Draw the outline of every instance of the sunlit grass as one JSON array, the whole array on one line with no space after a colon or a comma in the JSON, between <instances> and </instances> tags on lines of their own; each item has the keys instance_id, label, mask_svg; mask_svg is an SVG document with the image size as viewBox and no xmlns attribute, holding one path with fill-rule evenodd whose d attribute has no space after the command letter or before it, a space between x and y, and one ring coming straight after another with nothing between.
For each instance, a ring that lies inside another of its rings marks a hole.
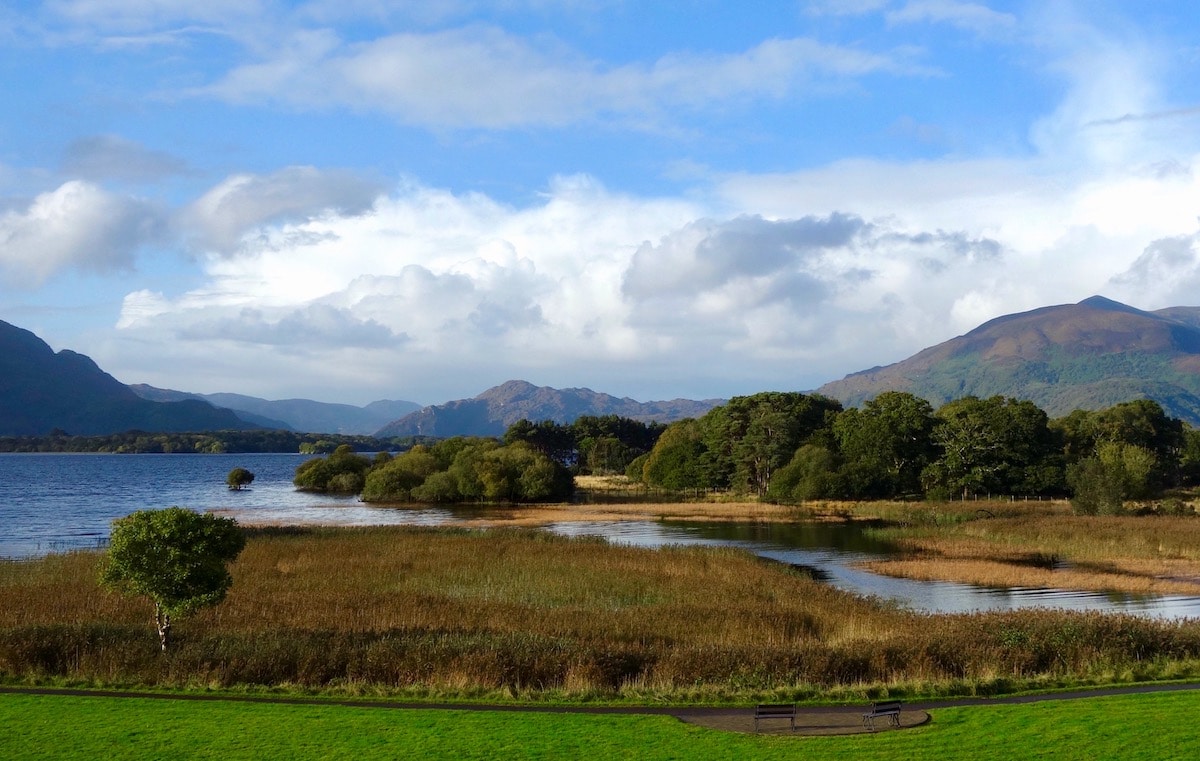
<instances>
[{"instance_id":1,"label":"sunlit grass","mask_svg":"<svg viewBox=\"0 0 1200 761\"><path fill-rule=\"evenodd\" d=\"M1126 616L1035 611L947 616L921 615L838 590L738 550L674 547L653 550L525 531L492 532L381 527L366 529L279 529L255 531L233 569L234 585L225 603L177 623L177 649L165 658L159 655L148 602L115 595L96 587L99 553L76 553L0 566L0 678L10 681L221 688L240 687L471 699L740 701L1004 691L1037 686L1189 676L1196 672L1200 649L1200 624L1158 622Z\"/></svg>"},{"instance_id":2,"label":"sunlit grass","mask_svg":"<svg viewBox=\"0 0 1200 761\"><path fill-rule=\"evenodd\" d=\"M668 716L644 716L375 709L334 706L312 706L55 696L0 696L0 749L7 759L45 758L116 759L174 758L219 759L293 758L297 759L508 758L767 759L861 759L1018 759L1051 758L1061 761L1190 759L1200 756L1200 735L1194 729L1200 694L1185 692L1015 705L937 709L930 724L916 729L845 737L788 737L739 734L686 725Z\"/></svg>"},{"instance_id":3,"label":"sunlit grass","mask_svg":"<svg viewBox=\"0 0 1200 761\"><path fill-rule=\"evenodd\" d=\"M940 579L995 586L1036 586L1165 594L1200 594L1200 519L1193 517L1149 516L1081 516L1065 513L1055 503L1018 503L1006 509L1003 503L973 515L945 521L895 522L891 526L871 530L876 537L890 541L905 551L904 556L869 564L877 572L922 579Z\"/></svg>"}]
</instances>

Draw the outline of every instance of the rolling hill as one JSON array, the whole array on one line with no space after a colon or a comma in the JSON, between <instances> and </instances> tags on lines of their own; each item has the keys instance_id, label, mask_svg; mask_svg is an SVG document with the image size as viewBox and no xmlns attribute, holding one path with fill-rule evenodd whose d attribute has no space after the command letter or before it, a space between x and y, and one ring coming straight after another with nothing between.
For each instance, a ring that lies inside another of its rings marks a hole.
<instances>
[{"instance_id":1,"label":"rolling hill","mask_svg":"<svg viewBox=\"0 0 1200 761\"><path fill-rule=\"evenodd\" d=\"M503 434L510 425L524 418L533 421L552 420L559 423L569 423L584 415L616 415L646 422L667 422L701 415L724 400L697 401L680 399L668 401L639 402L628 398L619 398L584 388L558 389L537 386L524 381L512 380L488 390L471 399L459 400L424 408L392 422L375 433L379 437L423 435L441 437L464 435L496 436Z\"/></svg>"},{"instance_id":2,"label":"rolling hill","mask_svg":"<svg viewBox=\"0 0 1200 761\"><path fill-rule=\"evenodd\" d=\"M265 427L288 429L300 432L329 433L369 435L393 420L420 409L420 405L407 401L381 400L362 407L302 399L270 400L233 393L198 394L157 388L142 384L130 386L141 397L161 401L176 401L184 399L199 399L237 412L239 416Z\"/></svg>"},{"instance_id":3,"label":"rolling hill","mask_svg":"<svg viewBox=\"0 0 1200 761\"><path fill-rule=\"evenodd\" d=\"M187 400L169 403L146 400L102 370L87 356L68 350L57 352L31 332L0 320L0 436L43 436L57 429L75 435L98 435L136 430L151 432L180 432L251 429L261 427L241 419L233 412L199 400Z\"/></svg>"},{"instance_id":4,"label":"rolling hill","mask_svg":"<svg viewBox=\"0 0 1200 761\"><path fill-rule=\"evenodd\" d=\"M1076 409L1099 409L1132 399L1146 398L1158 401L1169 414L1200 426L1200 307L1174 307L1147 312L1097 295L1076 304L1052 306L996 318L961 336L926 349L896 364L868 369L827 384L816 390L854 407L886 390L906 391L929 400L934 406L969 395L983 397L1001 395L1031 400L1053 417L1063 416Z\"/></svg>"}]
</instances>

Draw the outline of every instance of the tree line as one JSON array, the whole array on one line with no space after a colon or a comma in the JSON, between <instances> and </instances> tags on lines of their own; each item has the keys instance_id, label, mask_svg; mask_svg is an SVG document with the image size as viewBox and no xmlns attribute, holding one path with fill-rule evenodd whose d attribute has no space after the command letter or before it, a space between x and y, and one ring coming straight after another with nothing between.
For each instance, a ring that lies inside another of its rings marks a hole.
<instances>
[{"instance_id":1,"label":"tree line","mask_svg":"<svg viewBox=\"0 0 1200 761\"><path fill-rule=\"evenodd\" d=\"M502 439L463 436L415 445L398 455L381 452L370 459L343 445L329 456L310 459L297 468L294 484L302 490L359 495L364 501L438 503L493 502L514 503L570 500L574 492L574 474L622 474L633 460L650 451L666 426L613 416L581 416L572 423L519 421L508 428Z\"/></svg>"},{"instance_id":2,"label":"tree line","mask_svg":"<svg viewBox=\"0 0 1200 761\"><path fill-rule=\"evenodd\" d=\"M358 451L374 451L406 449L424 438L412 437L385 439L369 436L320 433L302 433L272 429L183 433L155 433L136 430L98 436L74 436L62 431L54 431L44 436L0 437L0 453L110 453L127 454L162 453L167 454L190 453L216 454L231 453L290 453L315 454L332 452L339 446L348 444Z\"/></svg>"},{"instance_id":3,"label":"tree line","mask_svg":"<svg viewBox=\"0 0 1200 761\"><path fill-rule=\"evenodd\" d=\"M650 486L669 489L726 489L780 502L826 499L965 498L981 495L1071 496L1082 512L1117 512L1125 500L1153 497L1170 488L1200 483L1200 433L1171 417L1153 400L1135 400L1097 411L1077 411L1053 421L1033 402L1000 396L961 398L934 410L927 401L905 392L885 392L858 408L844 409L838 401L816 394L769 392L736 398L700 418L672 424L663 431L652 449L629 465L627 475Z\"/></svg>"}]
</instances>

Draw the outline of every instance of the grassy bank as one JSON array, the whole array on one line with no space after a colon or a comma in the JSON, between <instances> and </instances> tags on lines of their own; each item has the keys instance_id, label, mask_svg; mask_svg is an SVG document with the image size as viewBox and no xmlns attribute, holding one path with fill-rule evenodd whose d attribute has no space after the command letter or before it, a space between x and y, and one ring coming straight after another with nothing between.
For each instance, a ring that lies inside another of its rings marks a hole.
<instances>
[{"instance_id":1,"label":"grassy bank","mask_svg":"<svg viewBox=\"0 0 1200 761\"><path fill-rule=\"evenodd\" d=\"M766 737L722 732L686 725L670 717L402 710L107 698L0 696L0 747L6 758L220 758L368 759L385 758L572 758L595 757L653 759L686 758L723 759L907 759L1052 758L1062 761L1104 759L1182 759L1200 756L1200 736L1192 729L1200 698L1195 692L1117 697L1023 705L934 710L931 724L917 729L847 737Z\"/></svg>"},{"instance_id":2,"label":"grassy bank","mask_svg":"<svg viewBox=\"0 0 1200 761\"><path fill-rule=\"evenodd\" d=\"M642 549L534 533L384 528L255 531L233 570L234 586L225 603L177 624L175 652L159 655L148 603L98 590L95 579L100 554L76 553L0 565L0 678L10 682L220 688L275 688L436 698L712 702L991 692L1041 686L1186 677L1200 673L1200 624L1159 622L1124 616L1036 611L946 616L919 615L852 595L741 551L694 548Z\"/></svg>"}]
</instances>

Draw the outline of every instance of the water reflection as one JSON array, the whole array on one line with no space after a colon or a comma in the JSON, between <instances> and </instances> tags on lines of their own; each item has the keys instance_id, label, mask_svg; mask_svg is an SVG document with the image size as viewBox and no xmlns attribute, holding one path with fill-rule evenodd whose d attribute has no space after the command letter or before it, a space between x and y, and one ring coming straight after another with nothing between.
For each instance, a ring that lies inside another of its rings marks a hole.
<instances>
[{"instance_id":1,"label":"water reflection","mask_svg":"<svg viewBox=\"0 0 1200 761\"><path fill-rule=\"evenodd\" d=\"M705 524L674 522L629 522L621 523L565 523L549 526L550 531L569 536L588 535L602 536L614 542L650 547L675 544L740 547L763 557L805 569L817 578L854 593L892 601L914 610L936 613L958 613L976 611L1003 611L1030 608L1056 608L1064 610L1118 612L1163 619L1200 616L1200 597L1175 595L1159 596L1037 588L990 588L952 582L914 580L884 576L853 567L855 563L878 559L895 550L887 544L865 534L860 524L819 523L807 524Z\"/></svg>"}]
</instances>

